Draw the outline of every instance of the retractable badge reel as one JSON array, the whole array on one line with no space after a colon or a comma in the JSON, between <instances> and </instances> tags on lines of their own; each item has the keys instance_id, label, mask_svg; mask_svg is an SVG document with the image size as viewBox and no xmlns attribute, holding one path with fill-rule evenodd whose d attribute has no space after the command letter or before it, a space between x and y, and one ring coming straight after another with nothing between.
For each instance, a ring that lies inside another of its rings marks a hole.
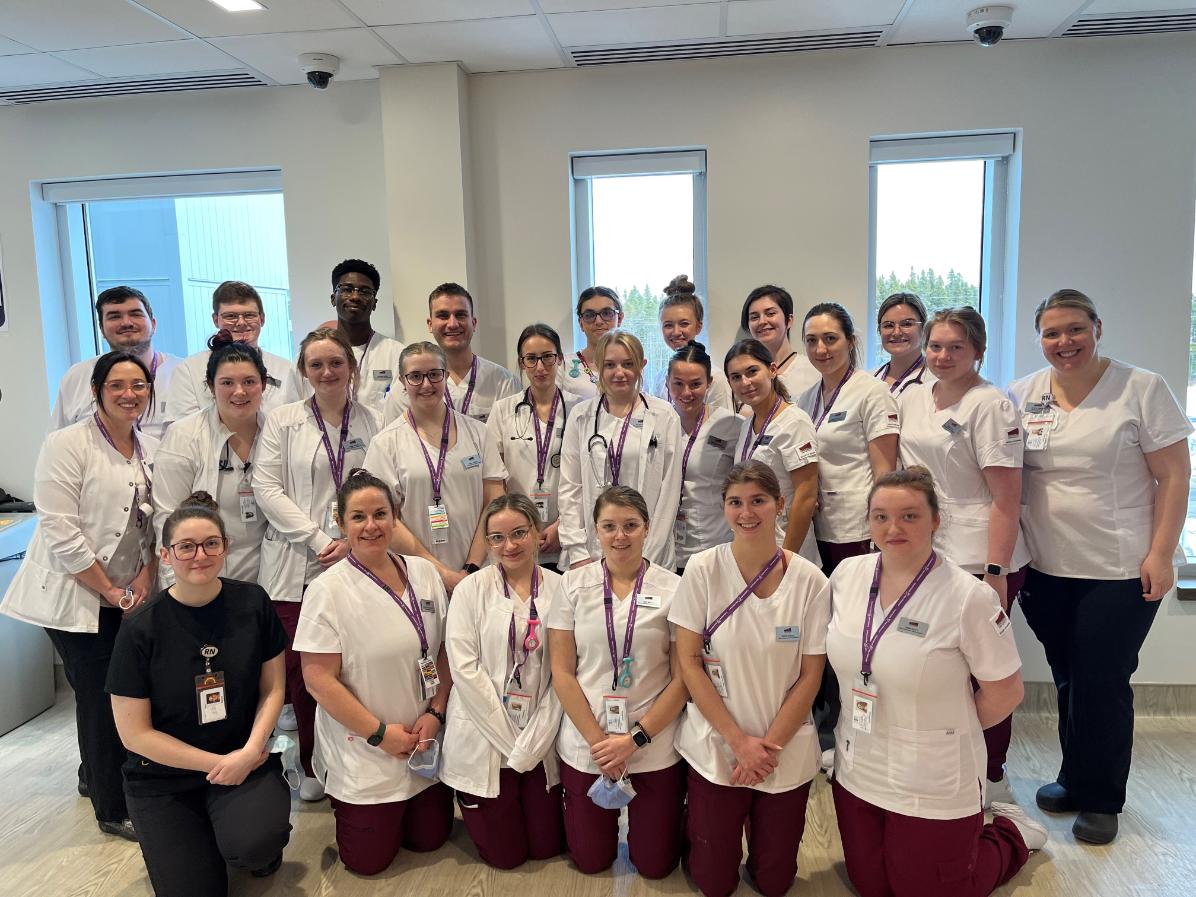
<instances>
[{"instance_id":1,"label":"retractable badge reel","mask_svg":"<svg viewBox=\"0 0 1196 897\"><path fill-rule=\"evenodd\" d=\"M219 652L215 646L205 645L201 649L200 653L204 660L205 670L203 674L195 677L199 721L201 725L221 721L227 718L227 710L224 673L220 671L212 672L211 661Z\"/></svg>"}]
</instances>

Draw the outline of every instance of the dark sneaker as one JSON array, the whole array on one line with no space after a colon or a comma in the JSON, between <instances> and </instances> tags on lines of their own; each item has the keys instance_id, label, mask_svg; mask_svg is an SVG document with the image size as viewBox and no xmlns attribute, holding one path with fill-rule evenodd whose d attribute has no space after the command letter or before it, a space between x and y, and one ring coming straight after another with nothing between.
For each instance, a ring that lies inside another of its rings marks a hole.
<instances>
[{"instance_id":1,"label":"dark sneaker","mask_svg":"<svg viewBox=\"0 0 1196 897\"><path fill-rule=\"evenodd\" d=\"M1067 790L1057 782L1051 782L1040 787L1036 794L1036 802L1039 808L1047 812L1056 813L1064 813L1077 811L1078 809Z\"/></svg>"},{"instance_id":2,"label":"dark sneaker","mask_svg":"<svg viewBox=\"0 0 1196 897\"><path fill-rule=\"evenodd\" d=\"M1084 811L1079 813L1073 825L1073 835L1079 840L1092 844L1101 845L1110 843L1116 838L1118 831L1118 814L1091 812Z\"/></svg>"},{"instance_id":3,"label":"dark sneaker","mask_svg":"<svg viewBox=\"0 0 1196 897\"><path fill-rule=\"evenodd\" d=\"M250 871L253 877L262 878L268 877L276 873L280 867L283 861L283 857L281 852L275 859L265 866L259 869Z\"/></svg>"},{"instance_id":4,"label":"dark sneaker","mask_svg":"<svg viewBox=\"0 0 1196 897\"><path fill-rule=\"evenodd\" d=\"M120 821L99 821L98 824L100 830L107 834L114 835L135 843L139 840L132 822L128 818Z\"/></svg>"}]
</instances>

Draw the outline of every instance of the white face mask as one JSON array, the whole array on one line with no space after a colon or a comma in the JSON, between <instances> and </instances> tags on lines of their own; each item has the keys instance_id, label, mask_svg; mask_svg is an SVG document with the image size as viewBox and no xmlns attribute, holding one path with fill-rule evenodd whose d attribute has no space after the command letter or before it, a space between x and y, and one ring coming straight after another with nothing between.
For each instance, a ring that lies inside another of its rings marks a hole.
<instances>
[{"instance_id":1,"label":"white face mask","mask_svg":"<svg viewBox=\"0 0 1196 897\"><path fill-rule=\"evenodd\" d=\"M637 794L629 779L625 776L616 781L601 775L588 790L588 795L595 804L603 809L614 810L627 806Z\"/></svg>"},{"instance_id":2,"label":"white face mask","mask_svg":"<svg viewBox=\"0 0 1196 897\"><path fill-rule=\"evenodd\" d=\"M420 741L419 745L428 745L427 749L421 752L412 752L409 756L407 764L409 769L415 774L428 779L436 779L438 775L440 756L440 744L439 739L425 739Z\"/></svg>"}]
</instances>

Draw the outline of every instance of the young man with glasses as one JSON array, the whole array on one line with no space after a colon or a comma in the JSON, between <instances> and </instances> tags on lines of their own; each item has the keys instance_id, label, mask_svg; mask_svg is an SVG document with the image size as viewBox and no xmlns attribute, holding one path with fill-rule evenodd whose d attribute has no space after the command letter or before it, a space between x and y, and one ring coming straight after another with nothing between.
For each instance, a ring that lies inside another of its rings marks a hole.
<instances>
[{"instance_id":1,"label":"young man with glasses","mask_svg":"<svg viewBox=\"0 0 1196 897\"><path fill-rule=\"evenodd\" d=\"M485 423L496 400L520 393L519 381L507 368L474 354L471 344L477 325L472 296L462 285L449 282L438 286L430 293L428 327L447 360L447 378L446 401L454 410ZM388 424L403 414L409 404L406 390L392 389L387 399L384 411L384 422Z\"/></svg>"},{"instance_id":2,"label":"young man with glasses","mask_svg":"<svg viewBox=\"0 0 1196 897\"><path fill-rule=\"evenodd\" d=\"M404 346L399 342L375 331L372 326L371 315L377 309L380 274L373 265L360 259L347 259L336 265L331 274L333 290L330 301L337 315L336 326L348 339L357 358L359 371L357 400L382 415L388 394L393 390L403 391L398 379L399 358Z\"/></svg>"},{"instance_id":3,"label":"young man with glasses","mask_svg":"<svg viewBox=\"0 0 1196 897\"><path fill-rule=\"evenodd\" d=\"M152 344L156 323L150 303L139 289L122 285L103 290L96 300L95 309L102 336L112 350L122 349L138 356L152 373L155 383L156 401L144 411L138 427L146 433L160 439L173 416L167 414L166 390L176 368L183 362L181 358L154 350ZM53 432L90 416L95 410L91 389L91 378L98 356L74 364L62 378L48 429Z\"/></svg>"},{"instance_id":4,"label":"young man with glasses","mask_svg":"<svg viewBox=\"0 0 1196 897\"><path fill-rule=\"evenodd\" d=\"M238 281L224 281L213 293L213 323L217 330L229 330L234 339L259 349L268 372L260 410L265 413L279 406L302 399L308 395L308 389L293 363L289 360L260 349L258 342L266 320L262 300L253 285ZM212 406L214 398L206 383L206 371L210 350L203 350L184 360L172 380L166 403L170 419L176 420Z\"/></svg>"}]
</instances>

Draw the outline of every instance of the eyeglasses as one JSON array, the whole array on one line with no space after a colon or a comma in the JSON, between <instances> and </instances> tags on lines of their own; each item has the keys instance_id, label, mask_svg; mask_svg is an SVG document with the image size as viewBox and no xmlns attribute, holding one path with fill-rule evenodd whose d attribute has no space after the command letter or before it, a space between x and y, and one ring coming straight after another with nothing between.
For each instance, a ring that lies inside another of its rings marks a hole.
<instances>
[{"instance_id":1,"label":"eyeglasses","mask_svg":"<svg viewBox=\"0 0 1196 897\"><path fill-rule=\"evenodd\" d=\"M421 372L417 371L401 375L403 380L409 385L417 387L424 383L425 379L430 383L434 384L439 383L445 379L445 369L432 369L425 372Z\"/></svg>"},{"instance_id":2,"label":"eyeglasses","mask_svg":"<svg viewBox=\"0 0 1196 897\"><path fill-rule=\"evenodd\" d=\"M248 313L220 313L219 318L222 324L234 325L241 321L247 324L255 324L259 322L261 318L261 314L253 311Z\"/></svg>"},{"instance_id":3,"label":"eyeglasses","mask_svg":"<svg viewBox=\"0 0 1196 897\"><path fill-rule=\"evenodd\" d=\"M917 329L922 323L917 319L909 318L898 322L888 321L882 322L879 327L880 333L891 333L898 329L905 331L911 331Z\"/></svg>"},{"instance_id":4,"label":"eyeglasses","mask_svg":"<svg viewBox=\"0 0 1196 897\"><path fill-rule=\"evenodd\" d=\"M168 546L175 559L184 561L194 559L201 548L206 557L219 557L225 554L227 547L227 540L222 537L212 537L200 542L188 540L183 540Z\"/></svg>"},{"instance_id":5,"label":"eyeglasses","mask_svg":"<svg viewBox=\"0 0 1196 897\"><path fill-rule=\"evenodd\" d=\"M129 382L117 380L104 382L103 389L110 395L117 396L124 394L127 390L131 390L135 395L142 395L148 392L150 384L145 381L139 380Z\"/></svg>"},{"instance_id":6,"label":"eyeglasses","mask_svg":"<svg viewBox=\"0 0 1196 897\"><path fill-rule=\"evenodd\" d=\"M561 357L558 353L552 352L549 352L538 355L532 354L522 355L519 359L522 366L528 370L533 370L541 363L546 367L553 367L559 363Z\"/></svg>"},{"instance_id":7,"label":"eyeglasses","mask_svg":"<svg viewBox=\"0 0 1196 897\"><path fill-rule=\"evenodd\" d=\"M585 310L579 314L579 318L588 324L592 324L599 316L605 321L612 321L618 316L618 310L610 306L597 311L593 310Z\"/></svg>"},{"instance_id":8,"label":"eyeglasses","mask_svg":"<svg viewBox=\"0 0 1196 897\"><path fill-rule=\"evenodd\" d=\"M344 296L349 296L355 294L367 299L374 297L377 291L373 287L367 286L360 286L345 283L336 285L335 292Z\"/></svg>"},{"instance_id":9,"label":"eyeglasses","mask_svg":"<svg viewBox=\"0 0 1196 897\"><path fill-rule=\"evenodd\" d=\"M597 528L600 533L604 535L613 536L621 532L625 536L634 536L643 528L644 524L640 521L629 521L621 526L617 524L608 521L598 523Z\"/></svg>"},{"instance_id":10,"label":"eyeglasses","mask_svg":"<svg viewBox=\"0 0 1196 897\"><path fill-rule=\"evenodd\" d=\"M490 533L485 536L486 541L491 547L498 548L502 546L508 539L513 543L517 544L521 543L527 539L531 529L527 527L523 527L511 531L509 534L495 533Z\"/></svg>"}]
</instances>

